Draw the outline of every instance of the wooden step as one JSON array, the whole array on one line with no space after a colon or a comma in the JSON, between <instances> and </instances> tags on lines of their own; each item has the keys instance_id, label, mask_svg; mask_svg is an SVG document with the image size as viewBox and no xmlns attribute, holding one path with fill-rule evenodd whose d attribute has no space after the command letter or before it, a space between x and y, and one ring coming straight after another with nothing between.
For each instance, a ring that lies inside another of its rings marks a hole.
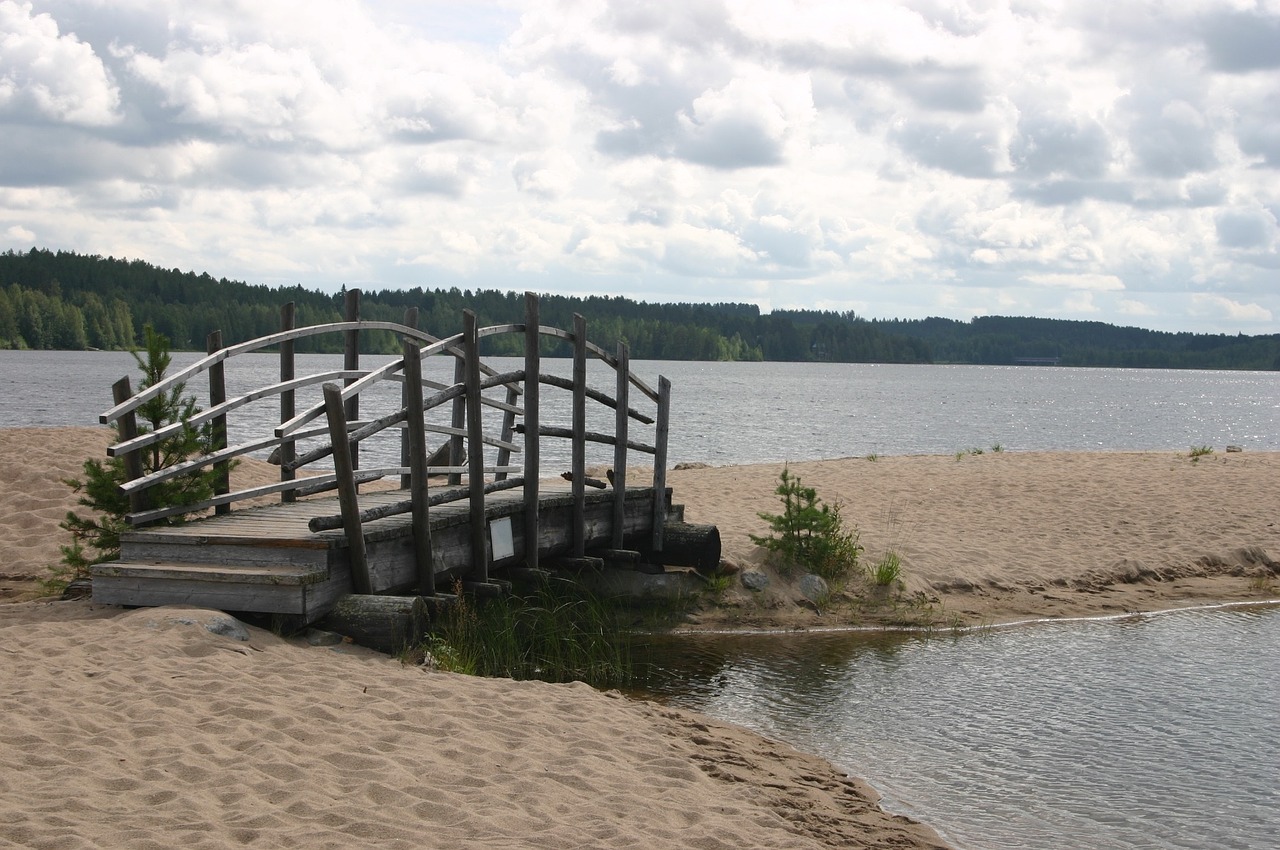
<instances>
[{"instance_id":1,"label":"wooden step","mask_svg":"<svg viewBox=\"0 0 1280 850\"><path fill-rule=\"evenodd\" d=\"M92 569L94 577L193 581L302 586L324 582L328 577L328 569L295 565L247 565L151 562L147 563L115 561L95 565Z\"/></svg>"}]
</instances>

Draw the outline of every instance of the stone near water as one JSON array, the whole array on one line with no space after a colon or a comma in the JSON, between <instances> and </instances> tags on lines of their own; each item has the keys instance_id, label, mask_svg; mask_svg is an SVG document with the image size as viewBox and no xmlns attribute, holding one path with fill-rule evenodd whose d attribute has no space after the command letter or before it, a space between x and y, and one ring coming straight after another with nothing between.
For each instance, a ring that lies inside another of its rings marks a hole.
<instances>
[{"instance_id":1,"label":"stone near water","mask_svg":"<svg viewBox=\"0 0 1280 850\"><path fill-rule=\"evenodd\" d=\"M806 574L798 581L798 587L803 596L811 602L818 603L830 596L829 584L822 577L812 574Z\"/></svg>"}]
</instances>

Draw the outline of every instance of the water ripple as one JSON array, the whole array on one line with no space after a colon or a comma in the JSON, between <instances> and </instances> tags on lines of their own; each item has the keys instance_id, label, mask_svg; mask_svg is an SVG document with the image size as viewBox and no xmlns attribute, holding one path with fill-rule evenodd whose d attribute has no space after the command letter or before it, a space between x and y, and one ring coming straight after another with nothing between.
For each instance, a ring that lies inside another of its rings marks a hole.
<instances>
[{"instance_id":1,"label":"water ripple","mask_svg":"<svg viewBox=\"0 0 1280 850\"><path fill-rule=\"evenodd\" d=\"M663 672L654 682L655 695L755 729L821 755L872 782L885 796L886 807L927 821L961 848L1272 848L1280 846L1280 739L1273 733L1280 718L1280 607L1191 610L1157 616L1042 624L949 637L851 634L691 637L660 645Z\"/></svg>"}]
</instances>

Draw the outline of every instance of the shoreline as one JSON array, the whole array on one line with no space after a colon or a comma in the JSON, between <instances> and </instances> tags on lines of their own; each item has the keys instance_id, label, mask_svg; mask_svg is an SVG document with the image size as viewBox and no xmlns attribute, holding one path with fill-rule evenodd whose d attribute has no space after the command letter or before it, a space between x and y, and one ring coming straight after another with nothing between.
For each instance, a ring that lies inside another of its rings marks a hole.
<instances>
[{"instance_id":1,"label":"shoreline","mask_svg":"<svg viewBox=\"0 0 1280 850\"><path fill-rule=\"evenodd\" d=\"M667 481L691 522L714 524L721 530L724 562L735 572L764 571L771 583L764 592L746 591L734 575L715 603L703 605L681 628L780 630L842 626L985 626L1017 621L1131 613L1205 603L1255 601L1280 595L1280 495L1272 484L1280 478L1280 452L1217 453L1192 460L1185 452L1002 452L975 456L909 455L801 461L785 465L825 502L841 505L846 527L859 530L864 566L892 551L902 559L902 585L886 596L855 585L818 606L798 592L794 579L770 571L750 537L770 532L759 514L780 509L774 490L782 463L688 467L669 470ZM100 426L0 429L0 602L34 598L68 535L57 527L76 499L62 480L79 475L87 457L104 457L111 431ZM245 487L274 480L276 468L250 458L232 473Z\"/></svg>"},{"instance_id":2,"label":"shoreline","mask_svg":"<svg viewBox=\"0 0 1280 850\"><path fill-rule=\"evenodd\" d=\"M515 847L588 840L594 847L667 846L936 848L948 846L931 828L880 810L875 790L819 759L733 726L658 704L628 701L581 686L474 679L424 671L349 645L318 649L250 627L243 643L205 630L215 612L166 608L125 611L85 602L13 601L37 586L66 535L57 526L76 498L61 480L78 474L85 458L103 456L111 431L98 427L0 429L0 708L11 722L0 730L0 781L22 770L24 791L0 797L0 838L28 844L71 832L90 844L185 843L202 829L213 847L256 838L303 847L344 847L354 835L387 846L418 846L424 831L447 836L454 846L489 846L496 835ZM855 587L817 605L799 594L793 578L773 574L765 592L747 591L734 576L768 569L748 536L769 530L758 513L776 511L777 463L673 470L667 478L690 521L719 526L726 562L737 570L722 593L690 617L690 630L776 631L902 628L979 630L1077 619L1170 613L1195 606L1280 603L1280 493L1280 453L1217 455L1195 461L1175 452L1002 453L973 457L917 455L796 462L788 466L860 531L865 563L891 550L903 558L903 587L882 598ZM394 812L408 827L369 819L368 805ZM276 468L246 462L237 474L269 478ZM527 816L539 818L544 830L529 844Z\"/></svg>"},{"instance_id":3,"label":"shoreline","mask_svg":"<svg viewBox=\"0 0 1280 850\"><path fill-rule=\"evenodd\" d=\"M1198 603L1185 606L1148 610L1138 610L1120 613L1058 617L1043 617L970 625L940 627L930 626L869 625L863 626L817 626L763 629L705 628L675 628L654 634L678 636L786 636L799 634L882 634L937 635L941 633L958 635L1053 624L1118 621L1138 617L1153 617L1200 611L1226 610L1256 607L1280 607L1280 597L1264 599Z\"/></svg>"},{"instance_id":4,"label":"shoreline","mask_svg":"<svg viewBox=\"0 0 1280 850\"><path fill-rule=\"evenodd\" d=\"M732 570L764 572L770 583L764 592L746 592L734 581L715 606L705 606L692 620L693 631L734 628L782 630L851 626L983 627L1015 622L1131 614L1205 604L1260 601L1280 597L1280 497L1272 484L1280 475L1280 453L1218 453L1198 458L1176 452L1004 452L973 456L910 455L795 462L785 466L825 502L840 505L845 526L859 531L863 565L873 565L888 552L900 557L903 581L888 594L857 578L819 605L802 597L795 580L772 571L749 537L770 532L760 512L776 513L781 505L772 491L783 463L675 470L667 475L677 502L685 502L688 521L718 526L724 543L723 557Z\"/></svg>"}]
</instances>

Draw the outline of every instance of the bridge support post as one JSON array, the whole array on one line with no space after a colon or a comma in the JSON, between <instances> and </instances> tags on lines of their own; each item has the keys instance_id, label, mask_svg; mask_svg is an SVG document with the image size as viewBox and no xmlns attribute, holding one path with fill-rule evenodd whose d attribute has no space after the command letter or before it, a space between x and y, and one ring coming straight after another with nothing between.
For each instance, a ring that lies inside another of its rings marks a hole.
<instances>
[{"instance_id":1,"label":"bridge support post","mask_svg":"<svg viewBox=\"0 0 1280 850\"><path fill-rule=\"evenodd\" d=\"M223 361L209 366L209 395L210 407L215 407L226 402L225 370ZM225 414L216 416L211 423L212 436L211 450L215 452L227 448L227 420ZM229 474L229 463L224 461L215 465L216 474L213 487L213 496L221 496L230 492ZM206 353L211 356L223 348L221 330L215 330L207 335ZM215 515L225 515L231 511L230 504L220 504L215 507Z\"/></svg>"},{"instance_id":2,"label":"bridge support post","mask_svg":"<svg viewBox=\"0 0 1280 850\"><path fill-rule=\"evenodd\" d=\"M279 349L281 383L295 379L295 340L288 339L281 342ZM280 481L293 481L297 473L288 465L296 458L296 445L293 439L286 438L280 445ZM296 415L294 390L286 390L280 394L280 420L282 424L289 421ZM282 306L280 313L280 328L282 332L295 330L295 302L288 302ZM296 491L286 490L281 493L281 502L288 503L296 502Z\"/></svg>"},{"instance_id":3,"label":"bridge support post","mask_svg":"<svg viewBox=\"0 0 1280 850\"><path fill-rule=\"evenodd\" d=\"M585 555L585 447L586 441L585 408L587 371L586 362L586 320L582 315L574 313L572 381L572 473L572 517L573 555L579 557Z\"/></svg>"},{"instance_id":4,"label":"bridge support post","mask_svg":"<svg viewBox=\"0 0 1280 850\"><path fill-rule=\"evenodd\" d=\"M470 525L470 543L472 563L471 579L480 582L488 582L488 555L484 498L484 448L483 439L478 331L477 315L468 309L464 314L465 381L465 394Z\"/></svg>"},{"instance_id":5,"label":"bridge support post","mask_svg":"<svg viewBox=\"0 0 1280 850\"><path fill-rule=\"evenodd\" d=\"M410 398L408 373L409 345L414 344L415 354L417 350L416 343L405 337L403 352L406 361L403 373L405 380L401 395L401 407L408 411ZM407 427L401 431L401 439L400 466L408 468L412 466L412 458L411 433ZM416 329L418 322L418 307L406 307L403 323L406 327ZM400 489L409 490L413 487L411 473L401 474L400 483ZM421 398L421 385L420 381L421 365L421 359L420 355L416 357L419 367L419 395Z\"/></svg>"},{"instance_id":6,"label":"bridge support post","mask_svg":"<svg viewBox=\"0 0 1280 850\"><path fill-rule=\"evenodd\" d=\"M344 369L351 371L359 369L360 355L360 333L358 329L346 331L344 335ZM360 322L360 303L361 291L357 289L346 290L344 304L344 318L346 322ZM357 394L345 401L345 418L348 423L359 419L359 399ZM351 443L349 447L352 469L359 469L359 444ZM344 382L344 386L348 386L356 380L348 377Z\"/></svg>"},{"instance_id":7,"label":"bridge support post","mask_svg":"<svg viewBox=\"0 0 1280 850\"><path fill-rule=\"evenodd\" d=\"M347 538L353 589L356 594L371 594L371 583L354 474L353 460L351 456L347 422L340 389L335 383L326 383L323 387L324 401L333 453L338 493L344 528Z\"/></svg>"},{"instance_id":8,"label":"bridge support post","mask_svg":"<svg viewBox=\"0 0 1280 850\"><path fill-rule=\"evenodd\" d=\"M659 395L655 426L655 446L653 487L654 491L651 546L654 551L662 552L664 544L664 529L667 510L666 499L666 474L669 428L671 383L665 376L659 376Z\"/></svg>"},{"instance_id":9,"label":"bridge support post","mask_svg":"<svg viewBox=\"0 0 1280 850\"><path fill-rule=\"evenodd\" d=\"M612 533L612 549L622 549L624 536L626 471L628 457L627 446L629 419L629 348L625 343L619 342L617 348L616 376L615 445L613 475L614 499Z\"/></svg>"},{"instance_id":10,"label":"bridge support post","mask_svg":"<svg viewBox=\"0 0 1280 850\"><path fill-rule=\"evenodd\" d=\"M525 331L524 438L524 541L525 563L528 568L537 569L539 565L539 547L540 529L539 506L540 448L539 436L540 418L540 332L539 299L535 293L526 292Z\"/></svg>"},{"instance_id":11,"label":"bridge support post","mask_svg":"<svg viewBox=\"0 0 1280 850\"><path fill-rule=\"evenodd\" d=\"M416 343L406 338L403 345L407 427L406 432L409 454L409 486L412 508L412 530L418 594L431 597L436 592L432 543L429 521L429 504L427 462L421 369L421 357Z\"/></svg>"},{"instance_id":12,"label":"bridge support post","mask_svg":"<svg viewBox=\"0 0 1280 850\"><path fill-rule=\"evenodd\" d=\"M126 480L130 481L143 477L143 466L139 448L125 454L123 458ZM119 442L131 440L138 436L136 412L130 410L118 419ZM112 388L114 404L119 405L132 399L131 380L126 376L117 381ZM129 495L129 509L131 513L139 513L147 508L148 501L145 491L132 491Z\"/></svg>"}]
</instances>

